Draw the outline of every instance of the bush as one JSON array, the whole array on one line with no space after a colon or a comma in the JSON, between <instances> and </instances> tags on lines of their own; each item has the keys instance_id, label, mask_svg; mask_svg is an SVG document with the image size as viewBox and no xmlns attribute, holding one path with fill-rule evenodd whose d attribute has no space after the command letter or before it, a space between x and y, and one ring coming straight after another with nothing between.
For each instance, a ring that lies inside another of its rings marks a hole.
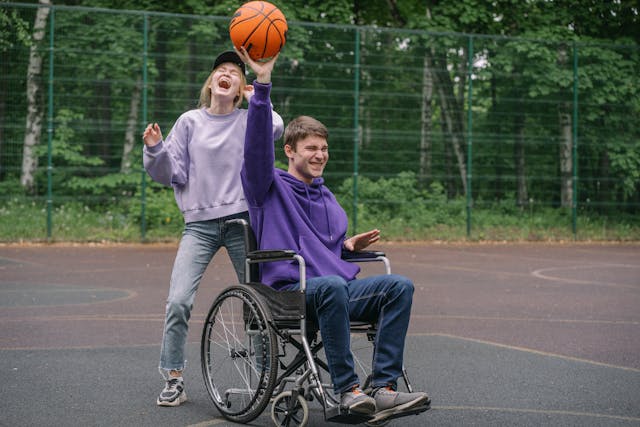
<instances>
[{"instance_id":1,"label":"bush","mask_svg":"<svg viewBox=\"0 0 640 427\"><path fill-rule=\"evenodd\" d=\"M472 210L471 235L467 236L467 214L465 197L447 200L443 186L436 182L422 189L413 173L402 173L392 177L373 180L362 176L358 181L357 230L354 230L353 201L353 178L346 179L335 191L336 196L351 218L351 234L377 228L381 229L383 240L435 240L516 241L601 240L640 241L640 226L635 215L601 216L594 212L580 211L577 220L577 235L573 236L571 211L532 203L524 208L517 206L515 200L491 201L478 200ZM115 185L117 193L100 195L92 190L93 198L54 195L54 203L51 207L51 241L142 241L141 198L139 191L122 195L123 189ZM47 201L45 197L28 197L23 194L17 180L8 180L1 183L0 188L9 190L0 194L0 242L47 241ZM145 222L145 241L178 241L184 226L184 220L176 204L172 189L150 181L146 187ZM102 188L111 187L119 178L113 176L114 182L103 182Z\"/></svg>"},{"instance_id":2,"label":"bush","mask_svg":"<svg viewBox=\"0 0 640 427\"><path fill-rule=\"evenodd\" d=\"M184 219L176 203L173 190L172 188L162 186L152 181L146 188L145 197L145 222L146 237L153 239L162 239L179 237L184 227ZM140 204L141 196L136 194L137 203L130 209L129 214L131 221L141 226L141 208Z\"/></svg>"},{"instance_id":3,"label":"bush","mask_svg":"<svg viewBox=\"0 0 640 427\"><path fill-rule=\"evenodd\" d=\"M359 232L375 228L380 228L386 238L397 240L411 240L429 238L429 230L437 229L442 230L451 227L458 227L465 222L465 203L464 199L447 200L443 186L437 182L432 183L426 190L418 188L416 176L414 172L403 172L391 178L381 178L375 181L362 176L358 181L357 230L350 230L350 233ZM336 196L341 204L350 214L353 226L353 207L353 178L347 178L337 190Z\"/></svg>"}]
</instances>

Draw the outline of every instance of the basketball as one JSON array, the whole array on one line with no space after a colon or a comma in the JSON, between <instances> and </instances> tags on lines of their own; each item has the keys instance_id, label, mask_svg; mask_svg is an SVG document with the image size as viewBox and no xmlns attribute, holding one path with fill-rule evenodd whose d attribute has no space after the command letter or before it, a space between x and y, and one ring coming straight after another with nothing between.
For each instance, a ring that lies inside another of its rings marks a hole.
<instances>
[{"instance_id":1,"label":"basketball","mask_svg":"<svg viewBox=\"0 0 640 427\"><path fill-rule=\"evenodd\" d=\"M244 46L251 59L258 61L267 61L279 52L285 44L288 28L285 16L275 5L265 1L251 1L244 4L234 13L229 25L229 31L232 42L237 49Z\"/></svg>"}]
</instances>

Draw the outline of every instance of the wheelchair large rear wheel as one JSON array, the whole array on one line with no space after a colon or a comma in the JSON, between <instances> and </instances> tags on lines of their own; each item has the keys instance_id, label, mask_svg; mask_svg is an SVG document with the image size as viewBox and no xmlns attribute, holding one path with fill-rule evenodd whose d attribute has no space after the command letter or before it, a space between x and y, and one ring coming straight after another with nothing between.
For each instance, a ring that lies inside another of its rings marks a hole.
<instances>
[{"instance_id":1,"label":"wheelchair large rear wheel","mask_svg":"<svg viewBox=\"0 0 640 427\"><path fill-rule=\"evenodd\" d=\"M259 294L249 285L235 285L224 290L216 299L211 307L204 324L201 345L201 363L206 388L213 403L224 417L237 423L247 423L259 416L268 404L274 389L277 376L277 336L271 328L271 314Z\"/></svg>"}]
</instances>

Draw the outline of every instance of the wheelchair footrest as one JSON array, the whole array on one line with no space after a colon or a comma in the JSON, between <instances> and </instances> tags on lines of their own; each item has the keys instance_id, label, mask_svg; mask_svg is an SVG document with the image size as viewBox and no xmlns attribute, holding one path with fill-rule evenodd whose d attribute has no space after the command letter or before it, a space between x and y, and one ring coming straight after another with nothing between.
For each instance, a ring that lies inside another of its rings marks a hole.
<instances>
[{"instance_id":1,"label":"wheelchair footrest","mask_svg":"<svg viewBox=\"0 0 640 427\"><path fill-rule=\"evenodd\" d=\"M329 422L335 422L345 424L360 424L365 423L374 417L372 415L368 415L350 412L349 410L338 405L336 405L325 409L325 420Z\"/></svg>"}]
</instances>

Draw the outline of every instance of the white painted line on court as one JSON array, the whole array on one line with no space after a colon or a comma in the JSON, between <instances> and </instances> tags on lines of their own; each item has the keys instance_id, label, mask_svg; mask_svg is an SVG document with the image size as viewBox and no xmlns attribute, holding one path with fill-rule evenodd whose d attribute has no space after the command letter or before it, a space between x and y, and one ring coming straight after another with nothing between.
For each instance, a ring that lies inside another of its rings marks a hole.
<instances>
[{"instance_id":1,"label":"white painted line on court","mask_svg":"<svg viewBox=\"0 0 640 427\"><path fill-rule=\"evenodd\" d=\"M432 409L436 410L455 411L480 411L487 412L491 411L496 412L523 413L553 415L563 415L594 418L618 420L623 421L640 421L640 418L616 415L605 414L574 411L556 410L533 409L521 408L484 407L464 406L432 406Z\"/></svg>"},{"instance_id":2,"label":"white painted line on court","mask_svg":"<svg viewBox=\"0 0 640 427\"><path fill-rule=\"evenodd\" d=\"M558 358L570 361L578 362L598 366L640 373L640 369L616 365L579 358L548 352L522 347L503 344L490 341L464 337L449 334L435 333L413 333L407 335L416 336L437 336L479 343L491 346L523 352L548 357Z\"/></svg>"}]
</instances>

